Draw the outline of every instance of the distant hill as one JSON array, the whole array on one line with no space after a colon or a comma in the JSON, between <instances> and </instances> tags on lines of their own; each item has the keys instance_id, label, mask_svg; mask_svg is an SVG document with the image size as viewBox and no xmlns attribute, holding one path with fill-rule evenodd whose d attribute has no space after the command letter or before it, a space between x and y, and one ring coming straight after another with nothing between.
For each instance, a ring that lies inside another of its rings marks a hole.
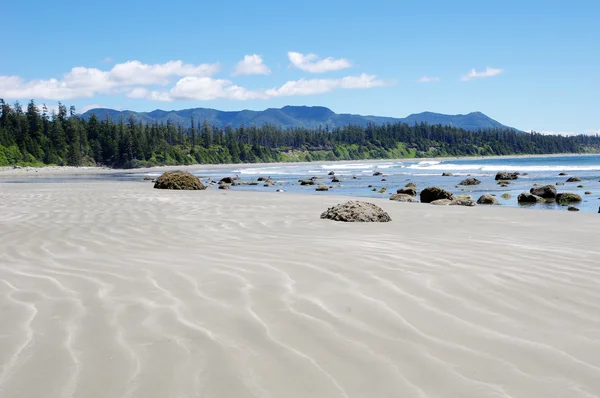
<instances>
[{"instance_id":1,"label":"distant hill","mask_svg":"<svg viewBox=\"0 0 600 398\"><path fill-rule=\"evenodd\" d=\"M207 120L212 125L222 128L226 126L237 127L243 124L247 126L261 126L265 124L270 124L285 128L305 128L314 129L320 126L332 128L349 125L365 126L369 123L381 124L402 122L410 125L423 122L430 124L448 125L473 131L481 129L497 128L516 129L504 125L480 112L474 112L464 115L450 115L427 112L412 114L405 118L399 118L376 116L367 116L351 114L337 114L326 107L312 106L286 106L282 108L270 108L263 111L244 110L240 111L222 111L206 108L197 108L174 111L155 110L151 112L136 112L127 110L121 111L103 108L95 108L84 113L81 117L88 118L94 113L98 119L110 118L117 121L122 115L126 121L132 115L136 120L145 123L165 123L169 120L190 128L192 115L197 124Z\"/></svg>"}]
</instances>

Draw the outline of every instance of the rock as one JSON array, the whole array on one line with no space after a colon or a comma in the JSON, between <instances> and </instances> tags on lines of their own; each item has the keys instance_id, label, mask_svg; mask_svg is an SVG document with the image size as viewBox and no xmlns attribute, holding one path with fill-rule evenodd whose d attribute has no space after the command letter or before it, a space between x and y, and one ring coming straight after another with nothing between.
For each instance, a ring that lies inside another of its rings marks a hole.
<instances>
[{"instance_id":1,"label":"rock","mask_svg":"<svg viewBox=\"0 0 600 398\"><path fill-rule=\"evenodd\" d=\"M449 199L439 199L437 200L431 201L430 204L435 205L443 205L441 206L449 205L453 201Z\"/></svg>"},{"instance_id":2,"label":"rock","mask_svg":"<svg viewBox=\"0 0 600 398\"><path fill-rule=\"evenodd\" d=\"M525 172L520 174L522 175L520 176L528 176L529 174Z\"/></svg>"},{"instance_id":3,"label":"rock","mask_svg":"<svg viewBox=\"0 0 600 398\"><path fill-rule=\"evenodd\" d=\"M505 193L501 195L502 198L506 200L508 200L512 198L512 195L508 193Z\"/></svg>"},{"instance_id":4,"label":"rock","mask_svg":"<svg viewBox=\"0 0 600 398\"><path fill-rule=\"evenodd\" d=\"M590 195L593 193L589 191L585 191L584 194L586 195Z\"/></svg>"},{"instance_id":5,"label":"rock","mask_svg":"<svg viewBox=\"0 0 600 398\"><path fill-rule=\"evenodd\" d=\"M472 178L468 178L460 182L459 185L467 186L474 185L478 185L482 182L480 180L470 177Z\"/></svg>"},{"instance_id":6,"label":"rock","mask_svg":"<svg viewBox=\"0 0 600 398\"><path fill-rule=\"evenodd\" d=\"M556 196L556 201L561 204L567 204L577 202L581 202L582 200L581 196L577 194L573 193L558 193Z\"/></svg>"},{"instance_id":7,"label":"rock","mask_svg":"<svg viewBox=\"0 0 600 398\"><path fill-rule=\"evenodd\" d=\"M377 171L373 173L373 176L382 176L383 174L381 172Z\"/></svg>"},{"instance_id":8,"label":"rock","mask_svg":"<svg viewBox=\"0 0 600 398\"><path fill-rule=\"evenodd\" d=\"M552 199L556 198L557 192L556 187L553 185L547 185L543 186L538 186L530 189L530 193L534 195L539 196L546 199Z\"/></svg>"},{"instance_id":9,"label":"rock","mask_svg":"<svg viewBox=\"0 0 600 398\"><path fill-rule=\"evenodd\" d=\"M220 183L218 187L218 189L230 189L231 187L230 185L226 183L222 183L222 184Z\"/></svg>"},{"instance_id":10,"label":"rock","mask_svg":"<svg viewBox=\"0 0 600 398\"><path fill-rule=\"evenodd\" d=\"M327 174L330 176L336 175L335 174L335 172L333 171L331 171Z\"/></svg>"},{"instance_id":11,"label":"rock","mask_svg":"<svg viewBox=\"0 0 600 398\"><path fill-rule=\"evenodd\" d=\"M524 192L520 194L519 195L517 199L518 203L538 203L543 202L543 198L539 196L531 194L531 193Z\"/></svg>"},{"instance_id":12,"label":"rock","mask_svg":"<svg viewBox=\"0 0 600 398\"><path fill-rule=\"evenodd\" d=\"M414 198L413 196L406 194L400 193L396 193L398 194L393 194L390 198L390 200L402 202L418 203L419 201Z\"/></svg>"},{"instance_id":13,"label":"rock","mask_svg":"<svg viewBox=\"0 0 600 398\"><path fill-rule=\"evenodd\" d=\"M578 188L584 188L584 185L581 185L581 184L576 187Z\"/></svg>"},{"instance_id":14,"label":"rock","mask_svg":"<svg viewBox=\"0 0 600 398\"><path fill-rule=\"evenodd\" d=\"M568 207L568 211L580 211L579 209L574 206L570 205Z\"/></svg>"},{"instance_id":15,"label":"rock","mask_svg":"<svg viewBox=\"0 0 600 398\"><path fill-rule=\"evenodd\" d=\"M565 184L562 182L558 182L554 185L559 186L561 186Z\"/></svg>"},{"instance_id":16,"label":"rock","mask_svg":"<svg viewBox=\"0 0 600 398\"><path fill-rule=\"evenodd\" d=\"M368 188L372 188L373 186L369 184L368 187Z\"/></svg>"},{"instance_id":17,"label":"rock","mask_svg":"<svg viewBox=\"0 0 600 398\"><path fill-rule=\"evenodd\" d=\"M304 186L305 185L315 185L315 181L311 179L307 179L309 180L299 180L300 184L300 185Z\"/></svg>"},{"instance_id":18,"label":"rock","mask_svg":"<svg viewBox=\"0 0 600 398\"><path fill-rule=\"evenodd\" d=\"M382 178L381 180L382 182L386 182L388 180L386 178Z\"/></svg>"},{"instance_id":19,"label":"rock","mask_svg":"<svg viewBox=\"0 0 600 398\"><path fill-rule=\"evenodd\" d=\"M279 189L276 190L276 192L284 192L284 190L279 188Z\"/></svg>"},{"instance_id":20,"label":"rock","mask_svg":"<svg viewBox=\"0 0 600 398\"><path fill-rule=\"evenodd\" d=\"M371 203L359 201L350 201L343 204L339 204L328 209L320 215L320 219L328 219L336 221L349 222L388 222L392 220L389 214L379 207Z\"/></svg>"},{"instance_id":21,"label":"rock","mask_svg":"<svg viewBox=\"0 0 600 398\"><path fill-rule=\"evenodd\" d=\"M405 187L408 188L416 188L417 186L417 184L413 182L410 182L406 184Z\"/></svg>"},{"instance_id":22,"label":"rock","mask_svg":"<svg viewBox=\"0 0 600 398\"><path fill-rule=\"evenodd\" d=\"M203 190L207 188L197 177L186 171L178 170L173 171L168 171L162 174L155 182L154 188L159 189L186 190Z\"/></svg>"},{"instance_id":23,"label":"rock","mask_svg":"<svg viewBox=\"0 0 600 398\"><path fill-rule=\"evenodd\" d=\"M372 191L375 192L377 191L377 188L372 188Z\"/></svg>"},{"instance_id":24,"label":"rock","mask_svg":"<svg viewBox=\"0 0 600 398\"><path fill-rule=\"evenodd\" d=\"M444 172L443 171L442 176L447 177L453 176L453 174L448 172Z\"/></svg>"},{"instance_id":25,"label":"rock","mask_svg":"<svg viewBox=\"0 0 600 398\"><path fill-rule=\"evenodd\" d=\"M328 187L324 185L321 185L316 188L316 191L328 191L329 189Z\"/></svg>"},{"instance_id":26,"label":"rock","mask_svg":"<svg viewBox=\"0 0 600 398\"><path fill-rule=\"evenodd\" d=\"M224 177L218 182L224 182L222 183L230 184L234 183L235 179L236 178L230 177Z\"/></svg>"},{"instance_id":27,"label":"rock","mask_svg":"<svg viewBox=\"0 0 600 398\"><path fill-rule=\"evenodd\" d=\"M572 176L574 177L569 177L566 181L567 183L576 182L581 182L581 179L578 177Z\"/></svg>"},{"instance_id":28,"label":"rock","mask_svg":"<svg viewBox=\"0 0 600 398\"><path fill-rule=\"evenodd\" d=\"M454 200L449 203L450 206L464 206L471 207L476 206L476 202L474 200L465 198L459 198Z\"/></svg>"},{"instance_id":29,"label":"rock","mask_svg":"<svg viewBox=\"0 0 600 398\"><path fill-rule=\"evenodd\" d=\"M276 185L275 184L275 182L271 180L267 180L263 185L264 187L268 187ZM314 184L309 184L312 185Z\"/></svg>"},{"instance_id":30,"label":"rock","mask_svg":"<svg viewBox=\"0 0 600 398\"><path fill-rule=\"evenodd\" d=\"M452 200L456 199L453 194L449 192L438 187L429 187L422 190L420 194L420 201L423 203L430 203L436 200L443 199L447 199Z\"/></svg>"},{"instance_id":31,"label":"rock","mask_svg":"<svg viewBox=\"0 0 600 398\"><path fill-rule=\"evenodd\" d=\"M146 176L142 179L145 181L153 181L153 177L149 176Z\"/></svg>"},{"instance_id":32,"label":"rock","mask_svg":"<svg viewBox=\"0 0 600 398\"><path fill-rule=\"evenodd\" d=\"M248 183L248 185L252 185L254 186L259 184L259 182L257 181L252 181Z\"/></svg>"},{"instance_id":33,"label":"rock","mask_svg":"<svg viewBox=\"0 0 600 398\"><path fill-rule=\"evenodd\" d=\"M480 197L477 201L478 204L487 205L497 205L499 204L497 199L493 196L490 194L485 194L481 196Z\"/></svg>"},{"instance_id":34,"label":"rock","mask_svg":"<svg viewBox=\"0 0 600 398\"><path fill-rule=\"evenodd\" d=\"M417 195L417 192L415 188L413 187L403 187L405 188L401 188L397 189L397 194L406 194L414 197L415 196Z\"/></svg>"},{"instance_id":35,"label":"rock","mask_svg":"<svg viewBox=\"0 0 600 398\"><path fill-rule=\"evenodd\" d=\"M387 189L387 188L384 187L382 188L377 192L381 193L385 193Z\"/></svg>"},{"instance_id":36,"label":"rock","mask_svg":"<svg viewBox=\"0 0 600 398\"><path fill-rule=\"evenodd\" d=\"M495 180L514 180L518 178L519 173L517 172L498 172L495 177Z\"/></svg>"},{"instance_id":37,"label":"rock","mask_svg":"<svg viewBox=\"0 0 600 398\"><path fill-rule=\"evenodd\" d=\"M557 175L561 176L567 176L568 174L564 172L562 172Z\"/></svg>"},{"instance_id":38,"label":"rock","mask_svg":"<svg viewBox=\"0 0 600 398\"><path fill-rule=\"evenodd\" d=\"M270 177L260 177L256 180L260 182L271 180L270 179Z\"/></svg>"},{"instance_id":39,"label":"rock","mask_svg":"<svg viewBox=\"0 0 600 398\"><path fill-rule=\"evenodd\" d=\"M339 178L338 178L334 176L331 180L331 182L335 183L339 183L340 182Z\"/></svg>"},{"instance_id":40,"label":"rock","mask_svg":"<svg viewBox=\"0 0 600 398\"><path fill-rule=\"evenodd\" d=\"M357 179L357 177L353 175L351 179Z\"/></svg>"}]
</instances>

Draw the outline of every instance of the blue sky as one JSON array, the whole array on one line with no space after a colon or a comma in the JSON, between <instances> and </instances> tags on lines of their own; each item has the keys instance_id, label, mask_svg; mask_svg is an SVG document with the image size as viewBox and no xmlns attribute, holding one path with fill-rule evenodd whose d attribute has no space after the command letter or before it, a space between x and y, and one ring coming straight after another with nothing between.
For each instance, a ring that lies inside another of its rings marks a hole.
<instances>
[{"instance_id":1,"label":"blue sky","mask_svg":"<svg viewBox=\"0 0 600 398\"><path fill-rule=\"evenodd\" d=\"M207 107L225 110L258 109L288 105L321 105L338 112L402 117L424 111L455 114L481 111L505 124L526 130L561 132L600 132L600 1L401 1L306 0L301 2L267 1L165 1L43 2L35 0L26 3L8 2L2 6L3 45L0 55L0 96L11 102L33 98L52 107L60 100L81 110L96 106L143 111Z\"/></svg>"}]
</instances>

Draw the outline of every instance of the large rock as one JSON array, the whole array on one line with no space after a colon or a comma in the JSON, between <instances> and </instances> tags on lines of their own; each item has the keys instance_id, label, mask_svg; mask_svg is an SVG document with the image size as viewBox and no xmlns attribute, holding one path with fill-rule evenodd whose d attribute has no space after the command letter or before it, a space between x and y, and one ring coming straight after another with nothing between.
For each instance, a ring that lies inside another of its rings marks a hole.
<instances>
[{"instance_id":1,"label":"large rock","mask_svg":"<svg viewBox=\"0 0 600 398\"><path fill-rule=\"evenodd\" d=\"M403 187L405 188L401 188L397 189L397 194L404 194L412 196L416 196L417 194L417 192L415 188L413 187Z\"/></svg>"},{"instance_id":2,"label":"large rock","mask_svg":"<svg viewBox=\"0 0 600 398\"><path fill-rule=\"evenodd\" d=\"M355 201L350 201L343 204L339 204L328 209L320 215L320 219L328 219L336 221L349 222L387 222L391 221L389 214L379 207L369 202Z\"/></svg>"},{"instance_id":3,"label":"large rock","mask_svg":"<svg viewBox=\"0 0 600 398\"><path fill-rule=\"evenodd\" d=\"M197 177L186 171L176 170L174 171L168 171L162 174L155 182L154 188L159 189L184 190L203 190L207 188Z\"/></svg>"},{"instance_id":4,"label":"large rock","mask_svg":"<svg viewBox=\"0 0 600 398\"><path fill-rule=\"evenodd\" d=\"M300 185L304 186L305 185L314 185L316 184L314 180L313 179L310 179L306 180L299 180L300 184Z\"/></svg>"},{"instance_id":5,"label":"large rock","mask_svg":"<svg viewBox=\"0 0 600 398\"><path fill-rule=\"evenodd\" d=\"M443 171L442 176L447 177L453 176L453 174L448 172L444 172Z\"/></svg>"},{"instance_id":6,"label":"large rock","mask_svg":"<svg viewBox=\"0 0 600 398\"><path fill-rule=\"evenodd\" d=\"M423 203L430 203L436 200L443 199L447 199L452 200L456 199L453 194L445 190L438 187L427 187L421 191L420 196L420 201Z\"/></svg>"},{"instance_id":7,"label":"large rock","mask_svg":"<svg viewBox=\"0 0 600 398\"><path fill-rule=\"evenodd\" d=\"M450 205L451 202L452 204L452 200L448 199L436 199L438 200L431 201L430 204L432 205L445 206Z\"/></svg>"},{"instance_id":8,"label":"large rock","mask_svg":"<svg viewBox=\"0 0 600 398\"><path fill-rule=\"evenodd\" d=\"M468 178L460 182L459 185L469 186L472 185L478 185L482 182L480 180L470 177L472 178Z\"/></svg>"},{"instance_id":9,"label":"large rock","mask_svg":"<svg viewBox=\"0 0 600 398\"><path fill-rule=\"evenodd\" d=\"M419 203L417 202L420 202L413 197L413 196L406 194L401 193L397 193L390 196L390 200L401 202Z\"/></svg>"},{"instance_id":10,"label":"large rock","mask_svg":"<svg viewBox=\"0 0 600 398\"><path fill-rule=\"evenodd\" d=\"M530 193L534 195L539 196L546 199L553 199L556 197L557 193L556 187L553 185L546 185L544 186L540 186L534 187L530 189Z\"/></svg>"},{"instance_id":11,"label":"large rock","mask_svg":"<svg viewBox=\"0 0 600 398\"><path fill-rule=\"evenodd\" d=\"M581 179L578 177L572 176L574 177L570 177L565 181L569 183L574 182L581 182Z\"/></svg>"},{"instance_id":12,"label":"large rock","mask_svg":"<svg viewBox=\"0 0 600 398\"><path fill-rule=\"evenodd\" d=\"M480 197L477 201L478 204L487 205L498 205L499 203L497 199L493 195L489 194L485 194L481 196Z\"/></svg>"},{"instance_id":13,"label":"large rock","mask_svg":"<svg viewBox=\"0 0 600 398\"><path fill-rule=\"evenodd\" d=\"M460 198L453 200L448 204L451 206L464 206L471 207L476 206L476 202L473 200L469 198Z\"/></svg>"},{"instance_id":14,"label":"large rock","mask_svg":"<svg viewBox=\"0 0 600 398\"><path fill-rule=\"evenodd\" d=\"M218 182L222 182L228 184L232 184L234 183L236 179L233 177L224 177Z\"/></svg>"},{"instance_id":15,"label":"large rock","mask_svg":"<svg viewBox=\"0 0 600 398\"><path fill-rule=\"evenodd\" d=\"M327 191L329 190L328 186L324 185L319 185L316 189L316 191Z\"/></svg>"},{"instance_id":16,"label":"large rock","mask_svg":"<svg viewBox=\"0 0 600 398\"><path fill-rule=\"evenodd\" d=\"M495 177L495 180L514 180L518 178L519 173L517 172L498 172Z\"/></svg>"},{"instance_id":17,"label":"large rock","mask_svg":"<svg viewBox=\"0 0 600 398\"><path fill-rule=\"evenodd\" d=\"M573 193L558 193L556 196L556 201L561 204L566 204L579 202L583 201L580 195Z\"/></svg>"},{"instance_id":18,"label":"large rock","mask_svg":"<svg viewBox=\"0 0 600 398\"><path fill-rule=\"evenodd\" d=\"M525 192L521 193L516 200L520 203L538 203L543 202L544 199L542 197Z\"/></svg>"}]
</instances>

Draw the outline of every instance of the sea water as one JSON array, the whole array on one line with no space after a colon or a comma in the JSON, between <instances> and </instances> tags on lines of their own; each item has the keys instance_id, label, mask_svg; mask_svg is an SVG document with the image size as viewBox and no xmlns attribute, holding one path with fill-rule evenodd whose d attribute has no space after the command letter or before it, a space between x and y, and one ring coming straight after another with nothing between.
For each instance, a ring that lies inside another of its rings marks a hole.
<instances>
[{"instance_id":1,"label":"sea water","mask_svg":"<svg viewBox=\"0 0 600 398\"><path fill-rule=\"evenodd\" d=\"M259 177L271 177L277 184L271 187L240 185L233 188L237 190L272 191L279 189L289 193L308 193L322 195L342 195L362 197L388 197L409 182L417 183L417 190L430 186L437 186L450 191L456 195L467 194L476 200L484 193L494 194L502 206L521 207L517 202L517 197L520 193L529 191L535 183L542 185L564 182L564 186L556 186L559 192L572 192L580 195L584 201L574 205L582 211L591 212L598 212L600 204L600 155L574 155L570 156L479 158L436 160L415 160L335 162L265 165L258 167L254 165L238 165L219 168L198 168L192 172L206 181L219 179L226 176L239 176L241 181L254 181ZM517 180L512 180L508 186L503 188L495 180L495 176L498 171L518 172L522 173ZM334 188L324 192L317 192L314 185L300 186L298 180L314 177L318 177L317 183L323 183ZM535 204L535 208L567 211L567 207L554 203ZM459 183L468 176L478 178L482 184L474 186L460 186ZM582 182L572 183L565 182L570 175L580 177ZM329 174L332 170L342 183L331 183ZM504 193L511 194L511 199L502 199ZM452 177L443 177L441 173L453 173ZM374 172L381 172L383 176L374 176ZM558 176L562 171L569 176ZM378 193L382 188L386 188L385 193Z\"/></svg>"}]
</instances>

